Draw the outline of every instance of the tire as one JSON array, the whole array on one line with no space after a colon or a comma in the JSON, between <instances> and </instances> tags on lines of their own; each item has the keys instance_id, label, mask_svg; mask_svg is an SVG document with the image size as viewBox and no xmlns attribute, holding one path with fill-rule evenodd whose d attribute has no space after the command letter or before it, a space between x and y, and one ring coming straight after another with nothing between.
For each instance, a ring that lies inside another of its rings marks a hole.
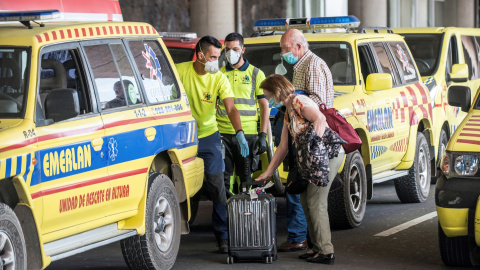
<instances>
[{"instance_id":1,"label":"tire","mask_svg":"<svg viewBox=\"0 0 480 270\"><path fill-rule=\"evenodd\" d=\"M180 210L174 186L169 177L163 174L157 174L149 186L146 205L146 217L145 234L142 236L134 236L121 241L122 252L125 260L130 269L171 269L175 261L178 253L180 241Z\"/></svg>"},{"instance_id":2,"label":"tire","mask_svg":"<svg viewBox=\"0 0 480 270\"><path fill-rule=\"evenodd\" d=\"M333 183L329 194L328 203L328 209L331 228L342 229L348 229L357 227L362 223L366 208L367 186L366 173L365 168L361 154L357 151L347 154L343 171L341 173L341 177L343 182L340 187L335 188Z\"/></svg>"},{"instance_id":3,"label":"tire","mask_svg":"<svg viewBox=\"0 0 480 270\"><path fill-rule=\"evenodd\" d=\"M22 229L19 221L12 209L8 206L6 204L0 203L0 246L2 247L0 250L0 254L2 254L2 260L0 260L0 269L10 270L27 269L26 245Z\"/></svg>"},{"instance_id":4,"label":"tire","mask_svg":"<svg viewBox=\"0 0 480 270\"><path fill-rule=\"evenodd\" d=\"M447 237L438 223L438 230L439 246L442 260L446 265L451 266L471 266L469 243L468 236L452 237Z\"/></svg>"},{"instance_id":5,"label":"tire","mask_svg":"<svg viewBox=\"0 0 480 270\"><path fill-rule=\"evenodd\" d=\"M438 148L436 163L437 169L440 164L441 160L440 160L448 142L448 138L446 133L444 129L442 129L440 134ZM431 181L432 184L436 184L437 177L436 176L432 176Z\"/></svg>"},{"instance_id":6,"label":"tire","mask_svg":"<svg viewBox=\"0 0 480 270\"><path fill-rule=\"evenodd\" d=\"M430 189L431 173L431 165L430 160L429 147L423 133L419 132L417 134L415 156L413 165L408 171L408 175L394 180L396 193L402 203L420 203L425 201L428 197Z\"/></svg>"}]
</instances>

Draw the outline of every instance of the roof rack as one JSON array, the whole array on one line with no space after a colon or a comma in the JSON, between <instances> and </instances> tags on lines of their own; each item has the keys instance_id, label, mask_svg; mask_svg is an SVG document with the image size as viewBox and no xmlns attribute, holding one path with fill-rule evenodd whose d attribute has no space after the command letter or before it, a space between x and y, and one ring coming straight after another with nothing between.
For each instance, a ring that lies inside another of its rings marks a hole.
<instances>
[{"instance_id":1,"label":"roof rack","mask_svg":"<svg viewBox=\"0 0 480 270\"><path fill-rule=\"evenodd\" d=\"M55 9L51 10L43 10L21 11L10 11L0 12L0 21L4 22L13 21L18 21L30 29L32 29L30 22L35 22L41 27L45 27L43 23L39 23L35 20L47 20L59 18L61 17L59 11Z\"/></svg>"},{"instance_id":2,"label":"roof rack","mask_svg":"<svg viewBox=\"0 0 480 270\"><path fill-rule=\"evenodd\" d=\"M380 30L384 30L388 33L394 34L393 30L391 28L387 27L361 27L357 29L357 33L367 33L367 30L373 30L374 33L380 33Z\"/></svg>"},{"instance_id":3,"label":"roof rack","mask_svg":"<svg viewBox=\"0 0 480 270\"><path fill-rule=\"evenodd\" d=\"M164 37L165 38L181 38L190 39L197 38L197 34L192 32L158 32L160 36Z\"/></svg>"}]
</instances>

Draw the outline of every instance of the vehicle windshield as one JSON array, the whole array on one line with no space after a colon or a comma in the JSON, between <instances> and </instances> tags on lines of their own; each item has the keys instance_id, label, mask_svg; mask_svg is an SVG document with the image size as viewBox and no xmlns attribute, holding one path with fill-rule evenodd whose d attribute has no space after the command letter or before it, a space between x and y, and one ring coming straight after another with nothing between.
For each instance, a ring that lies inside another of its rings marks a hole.
<instances>
[{"instance_id":1,"label":"vehicle windshield","mask_svg":"<svg viewBox=\"0 0 480 270\"><path fill-rule=\"evenodd\" d=\"M402 34L405 38L405 40L411 51L421 76L431 76L436 72L439 61L440 55L439 53L441 49L442 34Z\"/></svg>"},{"instance_id":2,"label":"vehicle windshield","mask_svg":"<svg viewBox=\"0 0 480 270\"><path fill-rule=\"evenodd\" d=\"M309 42L309 49L325 61L331 71L334 85L355 85L355 74L351 44L339 42ZM265 74L267 76L275 73L284 75L291 81L293 74L293 66L284 61L281 56L281 50L279 44L275 43L276 44L245 44L246 50L244 56L247 60L255 66L261 69Z\"/></svg>"},{"instance_id":3,"label":"vehicle windshield","mask_svg":"<svg viewBox=\"0 0 480 270\"><path fill-rule=\"evenodd\" d=\"M28 85L27 75L26 73L29 55L27 48L8 48L2 47L0 50L0 118L6 119L23 118L26 101L26 93Z\"/></svg>"}]
</instances>

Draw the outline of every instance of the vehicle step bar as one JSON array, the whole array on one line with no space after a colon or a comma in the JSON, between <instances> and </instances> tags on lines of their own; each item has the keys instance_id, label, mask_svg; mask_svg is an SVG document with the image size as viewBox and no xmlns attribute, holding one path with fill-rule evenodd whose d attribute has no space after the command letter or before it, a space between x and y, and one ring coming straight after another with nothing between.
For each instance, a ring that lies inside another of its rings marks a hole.
<instances>
[{"instance_id":1,"label":"vehicle step bar","mask_svg":"<svg viewBox=\"0 0 480 270\"><path fill-rule=\"evenodd\" d=\"M373 175L373 183L376 184L384 182L389 180L394 179L408 175L408 170L404 170L398 171L394 170L392 171L388 171Z\"/></svg>"},{"instance_id":2,"label":"vehicle step bar","mask_svg":"<svg viewBox=\"0 0 480 270\"><path fill-rule=\"evenodd\" d=\"M48 243L44 245L45 254L51 257L52 261L58 260L70 256L95 248L109 244L129 237L137 234L137 230L117 230L118 225L116 223L85 232Z\"/></svg>"}]
</instances>

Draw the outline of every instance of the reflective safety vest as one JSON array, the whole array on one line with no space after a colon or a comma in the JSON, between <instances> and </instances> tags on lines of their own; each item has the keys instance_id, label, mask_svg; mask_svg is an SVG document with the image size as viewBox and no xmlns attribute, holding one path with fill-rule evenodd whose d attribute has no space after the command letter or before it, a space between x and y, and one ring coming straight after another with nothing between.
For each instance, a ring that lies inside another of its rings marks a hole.
<instances>
[{"instance_id":1,"label":"reflective safety vest","mask_svg":"<svg viewBox=\"0 0 480 270\"><path fill-rule=\"evenodd\" d=\"M247 62L240 69L228 70L223 66L221 70L228 78L232 87L233 92L235 96L234 103L239 113L242 126L242 128L246 134L257 134L257 123L258 119L256 101L258 95L263 95L263 90L259 88L260 83L265 79L264 73L256 67L255 67ZM219 132L225 134L235 134L235 131L231 123L222 100L220 98L216 116ZM243 67L249 65L245 68Z\"/></svg>"}]
</instances>

